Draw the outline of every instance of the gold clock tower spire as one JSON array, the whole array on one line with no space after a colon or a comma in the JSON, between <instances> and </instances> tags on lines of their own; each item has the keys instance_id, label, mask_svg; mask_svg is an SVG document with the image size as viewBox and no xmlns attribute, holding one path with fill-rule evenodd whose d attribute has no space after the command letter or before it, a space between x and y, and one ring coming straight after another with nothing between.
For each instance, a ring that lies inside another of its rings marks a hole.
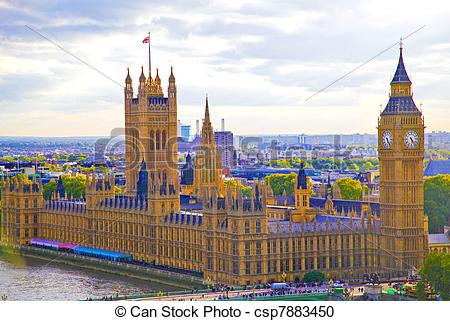
<instances>
[{"instance_id":1,"label":"gold clock tower spire","mask_svg":"<svg viewBox=\"0 0 450 321\"><path fill-rule=\"evenodd\" d=\"M424 124L421 111L417 108L414 102L411 89L412 84L406 70L403 60L403 43L400 39L400 55L396 71L390 85L390 98L385 108L381 113L378 125L378 148L380 164L380 182L381 260L382 270L391 275L405 274L420 268L427 252L427 235L424 210L423 169L424 147Z\"/></svg>"}]
</instances>

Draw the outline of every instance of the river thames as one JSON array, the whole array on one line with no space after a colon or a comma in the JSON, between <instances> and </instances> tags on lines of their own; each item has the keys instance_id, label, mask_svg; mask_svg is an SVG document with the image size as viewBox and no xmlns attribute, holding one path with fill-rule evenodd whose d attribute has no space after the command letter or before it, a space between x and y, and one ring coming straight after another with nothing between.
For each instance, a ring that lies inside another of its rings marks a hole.
<instances>
[{"instance_id":1,"label":"river thames","mask_svg":"<svg viewBox=\"0 0 450 321\"><path fill-rule=\"evenodd\" d=\"M160 291L175 291L181 289L162 284L118 276L112 274L100 272L53 263L48 264L48 261L24 257L18 255L0 254L0 297L6 295L8 300L83 300L89 297L92 298L115 295L115 289L120 287L120 295L126 295L139 294Z\"/></svg>"}]
</instances>

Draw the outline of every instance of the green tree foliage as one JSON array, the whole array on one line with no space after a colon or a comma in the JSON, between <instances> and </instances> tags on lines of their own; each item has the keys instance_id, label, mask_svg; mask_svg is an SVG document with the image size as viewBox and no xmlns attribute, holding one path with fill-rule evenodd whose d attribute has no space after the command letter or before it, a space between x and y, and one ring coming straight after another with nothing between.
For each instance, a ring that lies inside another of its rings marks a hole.
<instances>
[{"instance_id":1,"label":"green tree foliage","mask_svg":"<svg viewBox=\"0 0 450 321\"><path fill-rule=\"evenodd\" d=\"M361 170L364 172L370 170L375 169L375 166L370 162L368 161L366 162L362 165Z\"/></svg>"},{"instance_id":2,"label":"green tree foliage","mask_svg":"<svg viewBox=\"0 0 450 321\"><path fill-rule=\"evenodd\" d=\"M83 173L95 173L96 171L95 165L94 167L93 165L90 167L83 167L79 165L75 167L77 168L77 169Z\"/></svg>"},{"instance_id":3,"label":"green tree foliage","mask_svg":"<svg viewBox=\"0 0 450 321\"><path fill-rule=\"evenodd\" d=\"M10 162L8 163L15 162L15 159L13 157L7 156L3 156L1 160L4 162Z\"/></svg>"},{"instance_id":4,"label":"green tree foliage","mask_svg":"<svg viewBox=\"0 0 450 321\"><path fill-rule=\"evenodd\" d=\"M425 212L428 216L429 222L429 233L438 233L442 232L443 228L448 222L448 216L450 212L450 175L438 175L426 178L424 184L424 204Z\"/></svg>"},{"instance_id":5,"label":"green tree foliage","mask_svg":"<svg viewBox=\"0 0 450 321\"><path fill-rule=\"evenodd\" d=\"M277 168L293 168L293 166L290 160L291 159L278 159L276 160L270 160L268 163L269 166Z\"/></svg>"},{"instance_id":6,"label":"green tree foliage","mask_svg":"<svg viewBox=\"0 0 450 321\"><path fill-rule=\"evenodd\" d=\"M442 253L432 252L428 256L419 272L421 279L425 281L445 300L450 300L450 254L446 253Z\"/></svg>"},{"instance_id":7,"label":"green tree foliage","mask_svg":"<svg viewBox=\"0 0 450 321\"><path fill-rule=\"evenodd\" d=\"M86 194L86 177L82 175L79 175L74 177L70 176L65 176L65 174L62 178L63 185L66 193L66 197L69 199L77 199L84 198Z\"/></svg>"},{"instance_id":8,"label":"green tree foliage","mask_svg":"<svg viewBox=\"0 0 450 321\"><path fill-rule=\"evenodd\" d=\"M427 297L425 289L425 285L423 281L419 281L417 284L416 288L417 290L417 299L420 301L424 301L428 298Z\"/></svg>"},{"instance_id":9,"label":"green tree foliage","mask_svg":"<svg viewBox=\"0 0 450 321\"><path fill-rule=\"evenodd\" d=\"M98 168L100 172L105 173L112 173L112 170L105 166L99 166Z\"/></svg>"},{"instance_id":10,"label":"green tree foliage","mask_svg":"<svg viewBox=\"0 0 450 321\"><path fill-rule=\"evenodd\" d=\"M325 280L325 276L322 272L315 270L313 270L305 273L303 279L301 280L305 283L318 282L322 282Z\"/></svg>"},{"instance_id":11,"label":"green tree foliage","mask_svg":"<svg viewBox=\"0 0 450 321\"><path fill-rule=\"evenodd\" d=\"M359 181L358 180L354 180L350 178L341 178L343 179L338 179L337 178L336 183L339 187L340 188L341 198L347 200L360 200L362 196L362 187Z\"/></svg>"},{"instance_id":12,"label":"green tree foliage","mask_svg":"<svg viewBox=\"0 0 450 321\"><path fill-rule=\"evenodd\" d=\"M22 180L24 184L31 184L32 182L29 178L27 174L22 174L22 173L17 175L12 178L14 180Z\"/></svg>"},{"instance_id":13,"label":"green tree foliage","mask_svg":"<svg viewBox=\"0 0 450 321\"><path fill-rule=\"evenodd\" d=\"M50 200L56 195L57 187L57 182L53 179L51 179L48 183L43 186L43 196L45 200Z\"/></svg>"},{"instance_id":14,"label":"green tree foliage","mask_svg":"<svg viewBox=\"0 0 450 321\"><path fill-rule=\"evenodd\" d=\"M239 183L238 182L237 180L227 180L223 183L227 186L234 186L241 190L244 198L248 198L251 197L252 193L252 190L250 186L246 186Z\"/></svg>"},{"instance_id":15,"label":"green tree foliage","mask_svg":"<svg viewBox=\"0 0 450 321\"><path fill-rule=\"evenodd\" d=\"M271 187L274 193L274 196L278 196L282 195L284 190L286 191L286 195L290 195L293 194L296 180L297 178L297 174L293 173L289 173L291 174L273 174L266 177L266 181Z\"/></svg>"},{"instance_id":16,"label":"green tree foliage","mask_svg":"<svg viewBox=\"0 0 450 321\"><path fill-rule=\"evenodd\" d=\"M271 160L265 164L276 168L297 168L301 162L306 163L306 168L313 168L319 170L348 170L357 171L362 170L366 171L366 170L378 168L379 162L377 158L353 158L349 159L329 158L314 158L311 160L304 161L299 158L295 157L293 158Z\"/></svg>"}]
</instances>

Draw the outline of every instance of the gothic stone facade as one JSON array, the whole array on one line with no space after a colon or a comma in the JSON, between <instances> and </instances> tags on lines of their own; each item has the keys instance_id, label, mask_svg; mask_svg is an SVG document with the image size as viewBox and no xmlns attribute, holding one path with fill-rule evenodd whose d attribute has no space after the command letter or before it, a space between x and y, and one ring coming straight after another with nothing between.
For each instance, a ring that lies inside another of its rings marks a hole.
<instances>
[{"instance_id":1,"label":"gothic stone facade","mask_svg":"<svg viewBox=\"0 0 450 321\"><path fill-rule=\"evenodd\" d=\"M254 182L251 197L244 198L240 190L230 187L225 188L221 178L220 157L214 144L213 130L209 118L209 107L207 101L202 132L202 157L195 160L191 191L195 191L202 205L195 210L188 204L180 204L177 158L176 128L177 106L175 78L171 70L168 89L168 97L164 97L158 73L154 79L141 73L137 98L134 94L131 77L127 75L125 89L126 158L127 195L114 195L114 178L107 176L87 176L86 198L82 200L67 200L56 195L53 200L43 201L42 183L13 179L5 182L2 192L3 210L2 241L14 244L27 244L32 237L36 237L131 254L134 259L191 271L202 272L205 280L230 284L253 284L270 281L293 281L309 270L321 270L328 275L347 278L360 277L363 273L380 272L403 274L420 266L426 252L426 219L423 212L422 160L423 156L423 120L412 100L409 81L400 55L399 70L391 84L391 94L389 102L379 119L380 181L381 203L333 201L330 195L325 199L311 199L304 169L300 168L296 188L291 202L275 203L271 188L262 182Z\"/></svg>"}]
</instances>

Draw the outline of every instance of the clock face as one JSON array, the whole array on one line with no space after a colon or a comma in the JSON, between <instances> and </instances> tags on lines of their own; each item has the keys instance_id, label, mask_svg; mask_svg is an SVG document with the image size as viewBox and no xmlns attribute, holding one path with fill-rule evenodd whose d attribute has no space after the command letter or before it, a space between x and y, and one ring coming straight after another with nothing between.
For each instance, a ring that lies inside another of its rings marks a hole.
<instances>
[{"instance_id":1,"label":"clock face","mask_svg":"<svg viewBox=\"0 0 450 321\"><path fill-rule=\"evenodd\" d=\"M392 134L391 132L386 130L386 131L383 132L382 137L382 143L385 148L390 148L390 147L392 144L393 139L392 138Z\"/></svg>"},{"instance_id":2,"label":"clock face","mask_svg":"<svg viewBox=\"0 0 450 321\"><path fill-rule=\"evenodd\" d=\"M416 147L418 145L419 141L419 136L416 131L412 130L411 130L407 132L404 137L404 141L407 147L412 148Z\"/></svg>"}]
</instances>

